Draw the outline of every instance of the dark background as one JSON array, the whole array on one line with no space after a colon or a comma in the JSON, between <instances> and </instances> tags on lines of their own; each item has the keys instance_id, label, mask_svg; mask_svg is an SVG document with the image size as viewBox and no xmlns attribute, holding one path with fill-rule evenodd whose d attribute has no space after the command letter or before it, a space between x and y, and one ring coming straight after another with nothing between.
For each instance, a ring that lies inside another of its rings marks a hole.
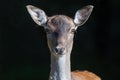
<instances>
[{"instance_id":1,"label":"dark background","mask_svg":"<svg viewBox=\"0 0 120 80\"><path fill-rule=\"evenodd\" d=\"M28 4L31 4L35 6L39 7L45 11L48 16L51 16L55 14L64 14L69 16L73 18L76 11L84 6L91 4L95 6L91 16L90 17L86 24L81 27L79 27L74 39L74 46L71 57L72 66L72 70L88 70L93 72L100 76L103 80L120 80L120 68L119 61L120 55L119 57L120 51L120 24L118 19L120 18L120 5L120 0L75 0L71 1L63 0L1 0L0 3L0 57L0 80L48 80L49 73L50 69L50 55L48 47L47 48L46 35L44 30L42 27L38 27L33 21L27 11L25 6Z\"/></svg>"}]
</instances>

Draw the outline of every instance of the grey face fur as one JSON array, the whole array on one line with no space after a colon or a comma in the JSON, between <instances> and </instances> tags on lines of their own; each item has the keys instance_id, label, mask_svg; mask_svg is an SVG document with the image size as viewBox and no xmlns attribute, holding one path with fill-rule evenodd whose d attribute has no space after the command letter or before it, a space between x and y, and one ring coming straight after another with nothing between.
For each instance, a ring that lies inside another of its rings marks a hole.
<instances>
[{"instance_id":1,"label":"grey face fur","mask_svg":"<svg viewBox=\"0 0 120 80\"><path fill-rule=\"evenodd\" d=\"M44 27L46 31L47 35L48 45L50 50L53 55L58 56L65 55L66 53L70 53L72 48L73 42L74 33L78 27L79 26L83 25L86 22L90 15L92 11L93 7L94 6L90 5L84 7L76 12L75 17L76 18L72 19L70 17L63 15L56 15L51 17L47 17L47 16L44 11L38 8L31 5L27 5L29 6L26 6L28 11L30 14L32 18L35 22L36 23L39 25Z\"/></svg>"}]
</instances>

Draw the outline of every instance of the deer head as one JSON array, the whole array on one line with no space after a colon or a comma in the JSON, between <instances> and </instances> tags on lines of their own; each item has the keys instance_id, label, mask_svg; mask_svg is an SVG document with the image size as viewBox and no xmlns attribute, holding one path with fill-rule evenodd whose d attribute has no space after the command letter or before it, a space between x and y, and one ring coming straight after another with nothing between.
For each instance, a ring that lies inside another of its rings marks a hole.
<instances>
[{"instance_id":1,"label":"deer head","mask_svg":"<svg viewBox=\"0 0 120 80\"><path fill-rule=\"evenodd\" d=\"M67 16L63 15L55 15L51 17L48 17L43 10L38 8L31 5L27 5L29 6L26 6L28 11L30 14L35 23L36 23L40 26L43 26L46 31L47 35L48 45L50 50L53 55L58 56L66 55L66 54L71 52L72 47L73 43L74 34L76 31L78 27L78 26L82 26L87 20L89 17L92 11L93 7L94 6L90 5L84 7L76 12L75 15L74 19L71 18Z\"/></svg>"}]
</instances>

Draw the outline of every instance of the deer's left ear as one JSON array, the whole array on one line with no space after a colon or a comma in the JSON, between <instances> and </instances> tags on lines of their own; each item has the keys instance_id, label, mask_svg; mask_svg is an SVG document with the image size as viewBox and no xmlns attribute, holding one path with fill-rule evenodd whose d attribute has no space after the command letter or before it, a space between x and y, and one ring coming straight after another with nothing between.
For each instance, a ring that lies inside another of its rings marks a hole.
<instances>
[{"instance_id":1,"label":"deer's left ear","mask_svg":"<svg viewBox=\"0 0 120 80\"><path fill-rule=\"evenodd\" d=\"M91 5L87 5L89 6L86 6L76 12L74 20L74 22L76 26L77 27L82 25L86 22L90 15L93 9L93 6Z\"/></svg>"}]
</instances>

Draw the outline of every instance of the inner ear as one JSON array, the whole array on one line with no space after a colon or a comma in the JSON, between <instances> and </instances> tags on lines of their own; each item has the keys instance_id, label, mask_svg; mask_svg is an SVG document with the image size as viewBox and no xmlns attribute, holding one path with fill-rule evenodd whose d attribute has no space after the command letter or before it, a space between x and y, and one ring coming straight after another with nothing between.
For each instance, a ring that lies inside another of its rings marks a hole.
<instances>
[{"instance_id":1,"label":"inner ear","mask_svg":"<svg viewBox=\"0 0 120 80\"><path fill-rule=\"evenodd\" d=\"M74 20L74 22L76 26L80 26L84 24L88 19L93 9L93 6L91 5L87 5L89 6L86 6L76 12Z\"/></svg>"},{"instance_id":2,"label":"inner ear","mask_svg":"<svg viewBox=\"0 0 120 80\"><path fill-rule=\"evenodd\" d=\"M36 24L41 25L45 24L47 21L47 17L44 11L43 10L31 5L27 5L26 7L30 15Z\"/></svg>"}]
</instances>

